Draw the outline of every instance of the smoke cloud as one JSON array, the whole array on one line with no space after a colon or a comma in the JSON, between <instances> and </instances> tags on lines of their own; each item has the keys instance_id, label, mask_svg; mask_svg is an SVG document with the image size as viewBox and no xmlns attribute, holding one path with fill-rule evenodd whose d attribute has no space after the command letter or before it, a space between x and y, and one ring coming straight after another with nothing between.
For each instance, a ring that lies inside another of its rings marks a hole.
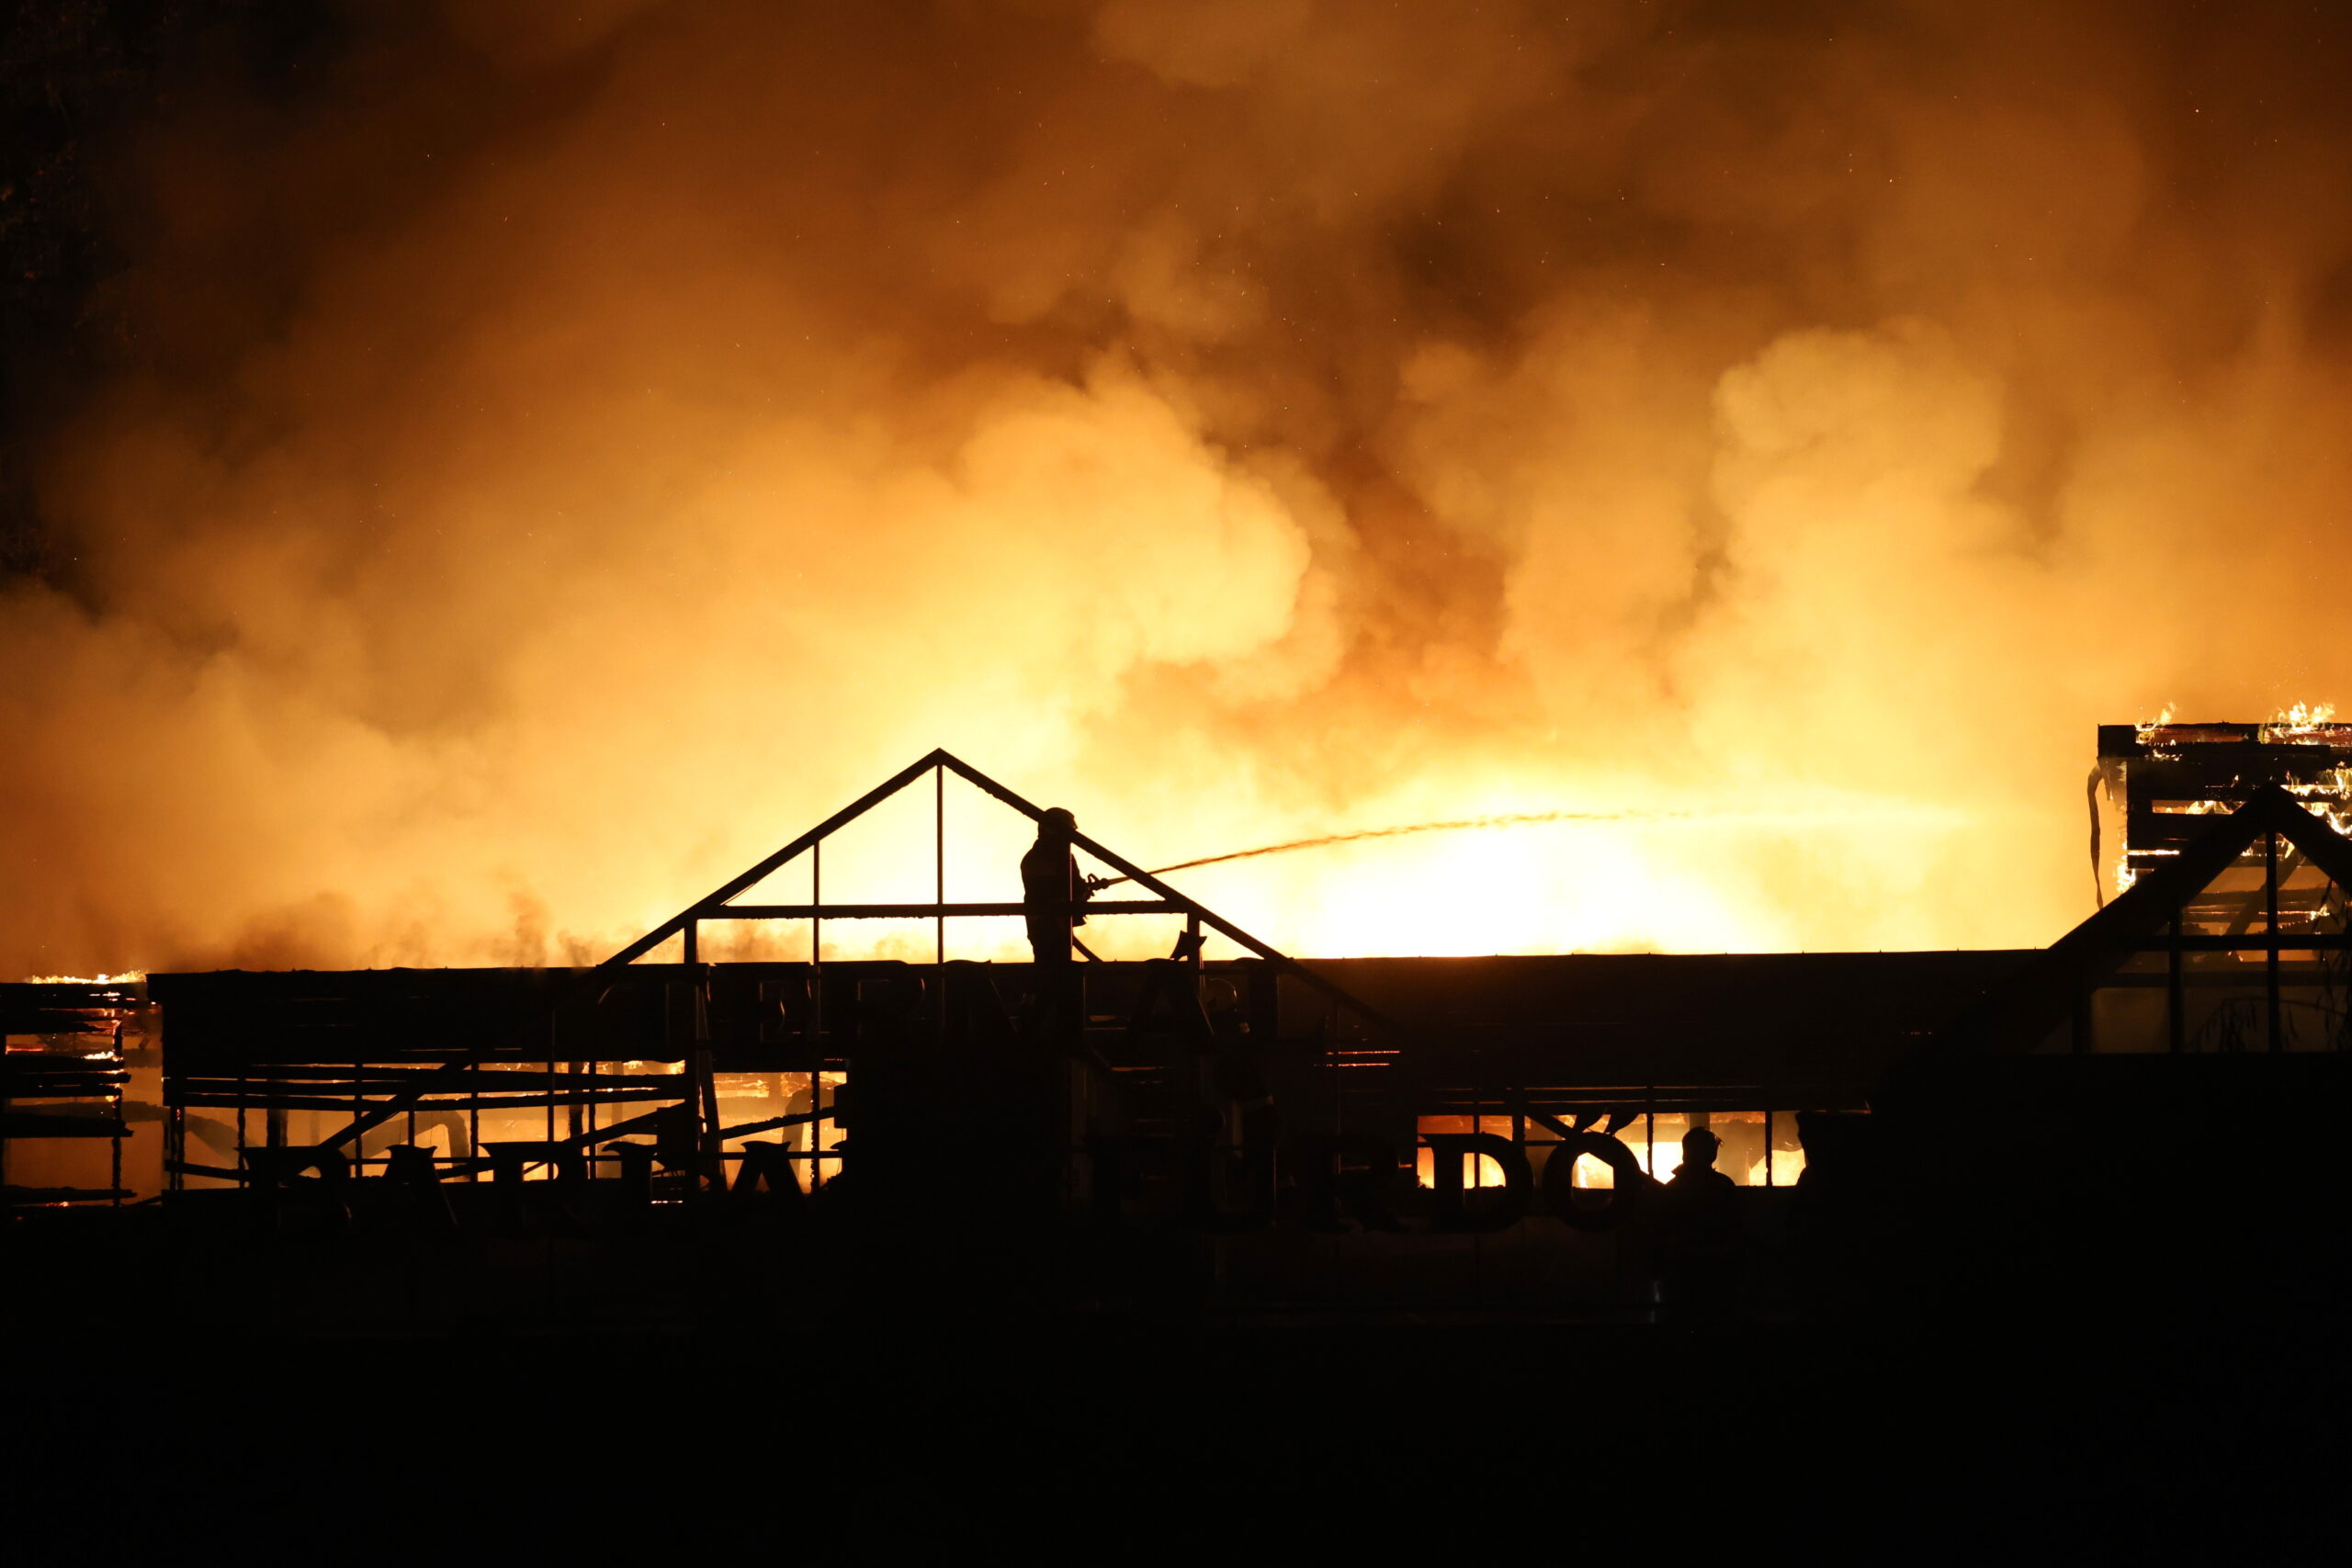
<instances>
[{"instance_id":1,"label":"smoke cloud","mask_svg":"<svg viewBox=\"0 0 2352 1568\"><path fill-rule=\"evenodd\" d=\"M2342 24L2302 7L1985 3L1365 6L1329 0L966 0L864 6L451 0L440 10L359 6L293 86L195 62L114 178L145 227L106 302L135 326L136 356L70 417L40 479L53 569L1 584L0 970L593 960L936 744L1149 863L1399 822L1641 807L1698 818L1419 837L1237 863L1186 885L1296 953L2041 944L2088 910L2081 794L2097 726L2154 712L2236 718L2352 694L2340 599L2352 489L2352 56ZM1001 833L954 871L965 897L1010 897Z\"/></svg>"}]
</instances>

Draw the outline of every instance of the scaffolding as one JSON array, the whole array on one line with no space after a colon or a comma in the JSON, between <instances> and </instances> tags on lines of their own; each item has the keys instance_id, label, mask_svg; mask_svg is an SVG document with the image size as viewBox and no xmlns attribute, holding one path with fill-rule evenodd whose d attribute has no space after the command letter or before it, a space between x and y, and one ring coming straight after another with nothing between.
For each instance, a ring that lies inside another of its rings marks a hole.
<instances>
[{"instance_id":1,"label":"scaffolding","mask_svg":"<svg viewBox=\"0 0 2352 1568\"><path fill-rule=\"evenodd\" d=\"M1289 1023L1328 1073L1388 1065L1406 1033L1390 1017L1094 840L1075 834L1072 845L1149 896L1088 901L1086 917L1180 916L1183 932L1166 960L1075 965L1076 1009L1049 1008L1031 966L951 960L948 922L1020 917L1023 903L947 898L946 789L951 774L1035 823L1044 810L944 750L934 750L587 970L172 975L153 977L173 1029L165 1078L166 1167L174 1189L379 1175L521 1181L617 1176L641 1188L660 1170L674 1193L718 1191L790 1173L811 1192L842 1171L850 1062L886 1037L957 1048L1014 1036L1080 1064L1062 1134L1104 1124L1103 1105L1178 1100L1168 1062L1133 1060L1147 1040L1176 1036L1212 1061L1271 1052ZM895 904L826 900L823 849L834 834L927 780L932 787L933 898ZM826 957L827 921L929 920L932 963ZM803 923L810 938L807 962L705 962L703 929L720 922ZM738 900L805 856L811 897L792 905ZM1203 951L1212 932L1245 955L1211 964ZM1208 1017L1210 989L1230 1001L1222 1027ZM1150 1121L1182 1120L1165 1105Z\"/></svg>"},{"instance_id":2,"label":"scaffolding","mask_svg":"<svg viewBox=\"0 0 2352 1568\"><path fill-rule=\"evenodd\" d=\"M5 1067L0 1067L0 1170L8 1206L119 1204L136 1195L124 1184L123 1142L130 1134L125 1117L125 1091L130 1077L125 1042L144 1043L148 1012L143 989L137 981L22 982L0 986L0 1033L6 1035ZM99 1140L106 1144L107 1172L101 1183L88 1153Z\"/></svg>"},{"instance_id":3,"label":"scaffolding","mask_svg":"<svg viewBox=\"0 0 2352 1568\"><path fill-rule=\"evenodd\" d=\"M2288 793L2340 832L2352 830L2352 725L2296 719L2257 723L2176 723L2100 726L2098 761L2091 778L2094 868L2103 901L2164 867L2209 827L2212 818L2235 812L2263 788ZM2120 849L2111 864L2103 863L2099 846L2111 821L2120 828Z\"/></svg>"}]
</instances>

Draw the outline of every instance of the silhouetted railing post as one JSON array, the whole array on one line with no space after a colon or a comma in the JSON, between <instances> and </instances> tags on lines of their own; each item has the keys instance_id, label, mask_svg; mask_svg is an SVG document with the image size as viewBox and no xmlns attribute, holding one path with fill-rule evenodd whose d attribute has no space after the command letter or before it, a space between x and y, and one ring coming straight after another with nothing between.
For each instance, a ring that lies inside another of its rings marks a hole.
<instances>
[{"instance_id":1,"label":"silhouetted railing post","mask_svg":"<svg viewBox=\"0 0 2352 1568\"><path fill-rule=\"evenodd\" d=\"M944 802L945 769L944 763L934 767L935 889L934 987L935 1041L944 1045L947 1031L947 1008L944 964L944 925L945 914L944 880Z\"/></svg>"},{"instance_id":2,"label":"silhouetted railing post","mask_svg":"<svg viewBox=\"0 0 2352 1568\"><path fill-rule=\"evenodd\" d=\"M809 1089L808 1135L808 1162L807 1190L813 1194L820 1187L823 1100L821 1069L824 1058L825 1018L821 943L822 940L821 838L810 846L811 874L811 972L812 999L809 1028L808 1080Z\"/></svg>"},{"instance_id":3,"label":"silhouetted railing post","mask_svg":"<svg viewBox=\"0 0 2352 1568\"><path fill-rule=\"evenodd\" d=\"M2280 869L2278 834L2272 832L2265 835L2266 955L2266 992L2268 1047L2274 1053L2283 1049L2281 993L2280 987L2279 889Z\"/></svg>"}]
</instances>

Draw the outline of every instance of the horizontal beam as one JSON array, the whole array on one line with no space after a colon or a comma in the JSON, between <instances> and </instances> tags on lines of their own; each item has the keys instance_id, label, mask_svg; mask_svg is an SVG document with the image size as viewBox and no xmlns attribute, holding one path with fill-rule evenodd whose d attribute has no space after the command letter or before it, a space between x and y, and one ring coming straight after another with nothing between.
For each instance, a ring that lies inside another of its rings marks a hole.
<instances>
[{"instance_id":1,"label":"horizontal beam","mask_svg":"<svg viewBox=\"0 0 2352 1568\"><path fill-rule=\"evenodd\" d=\"M2131 951L2145 954L2162 954L2169 951L2175 940L2182 952L2266 952L2275 945L2279 951L2342 952L2352 948L2352 936L2285 931L2275 935L2256 931L2235 935L2185 934L2177 939L2162 939L2135 945Z\"/></svg>"},{"instance_id":2,"label":"horizontal beam","mask_svg":"<svg viewBox=\"0 0 2352 1568\"><path fill-rule=\"evenodd\" d=\"M0 1094L11 1101L37 1100L77 1100L112 1098L126 1086L127 1074L77 1080L62 1080L45 1077L34 1080L29 1084L0 1081Z\"/></svg>"},{"instance_id":3,"label":"horizontal beam","mask_svg":"<svg viewBox=\"0 0 2352 1568\"><path fill-rule=\"evenodd\" d=\"M691 1080L681 1075L664 1081L677 1086L577 1095L536 1092L503 1097L463 1095L449 1099L429 1099L405 1093L394 1103L360 1097L299 1093L273 1095L259 1088L247 1093L194 1091L167 1097L165 1104L175 1109L248 1109L371 1112L390 1105L394 1113L480 1110L485 1113L600 1105L628 1105L658 1100L682 1100L692 1095Z\"/></svg>"},{"instance_id":4,"label":"horizontal beam","mask_svg":"<svg viewBox=\"0 0 2352 1568\"><path fill-rule=\"evenodd\" d=\"M91 1138L118 1138L131 1135L122 1120L82 1117L51 1113L11 1111L0 1115L0 1139Z\"/></svg>"},{"instance_id":5,"label":"horizontal beam","mask_svg":"<svg viewBox=\"0 0 2352 1568\"><path fill-rule=\"evenodd\" d=\"M430 1077L427 1092L437 1094L510 1094L528 1091L586 1095L614 1089L628 1090L684 1083L684 1074L549 1073L540 1070L506 1071L479 1066L462 1076L439 1070L368 1065L356 1076L351 1066L328 1064L264 1062L243 1073L199 1071L173 1076L164 1080L168 1090L193 1093L247 1093L267 1089L370 1096L399 1092Z\"/></svg>"},{"instance_id":6,"label":"horizontal beam","mask_svg":"<svg viewBox=\"0 0 2352 1568\"><path fill-rule=\"evenodd\" d=\"M172 1174L189 1175L242 1182L246 1179L246 1173L238 1168L182 1160L166 1159L163 1163L165 1171Z\"/></svg>"},{"instance_id":7,"label":"horizontal beam","mask_svg":"<svg viewBox=\"0 0 2352 1568\"><path fill-rule=\"evenodd\" d=\"M2267 970L2263 965L2249 964L2238 971L2188 968L2180 977L2181 986L2191 990L2259 991L2265 983ZM2290 992L2285 1000L2291 1006L2325 1005L2294 993L2326 989L2335 976L2321 965L2281 965L2280 982ZM2166 990L2171 979L2166 974L2118 972L2098 979L2090 987L2095 990Z\"/></svg>"},{"instance_id":8,"label":"horizontal beam","mask_svg":"<svg viewBox=\"0 0 2352 1568\"><path fill-rule=\"evenodd\" d=\"M89 1189L67 1187L40 1188L7 1186L0 1193L8 1204L39 1204L77 1202L118 1201L137 1197L135 1192L126 1189Z\"/></svg>"},{"instance_id":9,"label":"horizontal beam","mask_svg":"<svg viewBox=\"0 0 2352 1568\"><path fill-rule=\"evenodd\" d=\"M998 902L784 905L729 905L701 911L695 918L704 920L912 919L1020 917L1028 911L1026 904L1017 902ZM1090 901L1071 907L1086 916L1183 913L1186 907L1164 900Z\"/></svg>"},{"instance_id":10,"label":"horizontal beam","mask_svg":"<svg viewBox=\"0 0 2352 1568\"><path fill-rule=\"evenodd\" d=\"M659 1130L666 1111L657 1111L641 1114L602 1129L593 1129L560 1142L576 1145L584 1149L593 1148L599 1144Z\"/></svg>"},{"instance_id":11,"label":"horizontal beam","mask_svg":"<svg viewBox=\"0 0 2352 1568\"><path fill-rule=\"evenodd\" d=\"M749 1136L755 1134L807 1124L813 1121L838 1120L839 1106L835 1105L810 1111L796 1112L724 1128L719 1134L722 1141Z\"/></svg>"}]
</instances>

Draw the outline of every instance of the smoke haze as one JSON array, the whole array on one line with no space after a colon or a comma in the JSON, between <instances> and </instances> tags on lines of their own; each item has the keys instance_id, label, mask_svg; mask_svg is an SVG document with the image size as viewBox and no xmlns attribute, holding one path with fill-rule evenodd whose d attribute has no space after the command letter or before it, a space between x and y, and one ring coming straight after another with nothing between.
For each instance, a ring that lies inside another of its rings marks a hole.
<instances>
[{"instance_id":1,"label":"smoke haze","mask_svg":"<svg viewBox=\"0 0 2352 1568\"><path fill-rule=\"evenodd\" d=\"M37 477L47 554L0 586L0 971L593 960L933 746L944 746L1147 864L1304 837L1468 816L1650 810L1730 817L1400 839L1206 871L1186 886L1295 953L2042 944L2089 909L2080 795L2098 725L2154 713L2238 718L2352 694L2341 600L2352 484L2352 47L2326 8L2077 4L1340 4L1334 0L1034 0L860 6L452 0L443 7L356 5L293 72L192 57L108 164L130 263L97 290L131 347L57 419ZM1005 839L980 839L966 896L1010 897ZM1431 900L1487 894L1494 908L1432 926Z\"/></svg>"}]
</instances>

